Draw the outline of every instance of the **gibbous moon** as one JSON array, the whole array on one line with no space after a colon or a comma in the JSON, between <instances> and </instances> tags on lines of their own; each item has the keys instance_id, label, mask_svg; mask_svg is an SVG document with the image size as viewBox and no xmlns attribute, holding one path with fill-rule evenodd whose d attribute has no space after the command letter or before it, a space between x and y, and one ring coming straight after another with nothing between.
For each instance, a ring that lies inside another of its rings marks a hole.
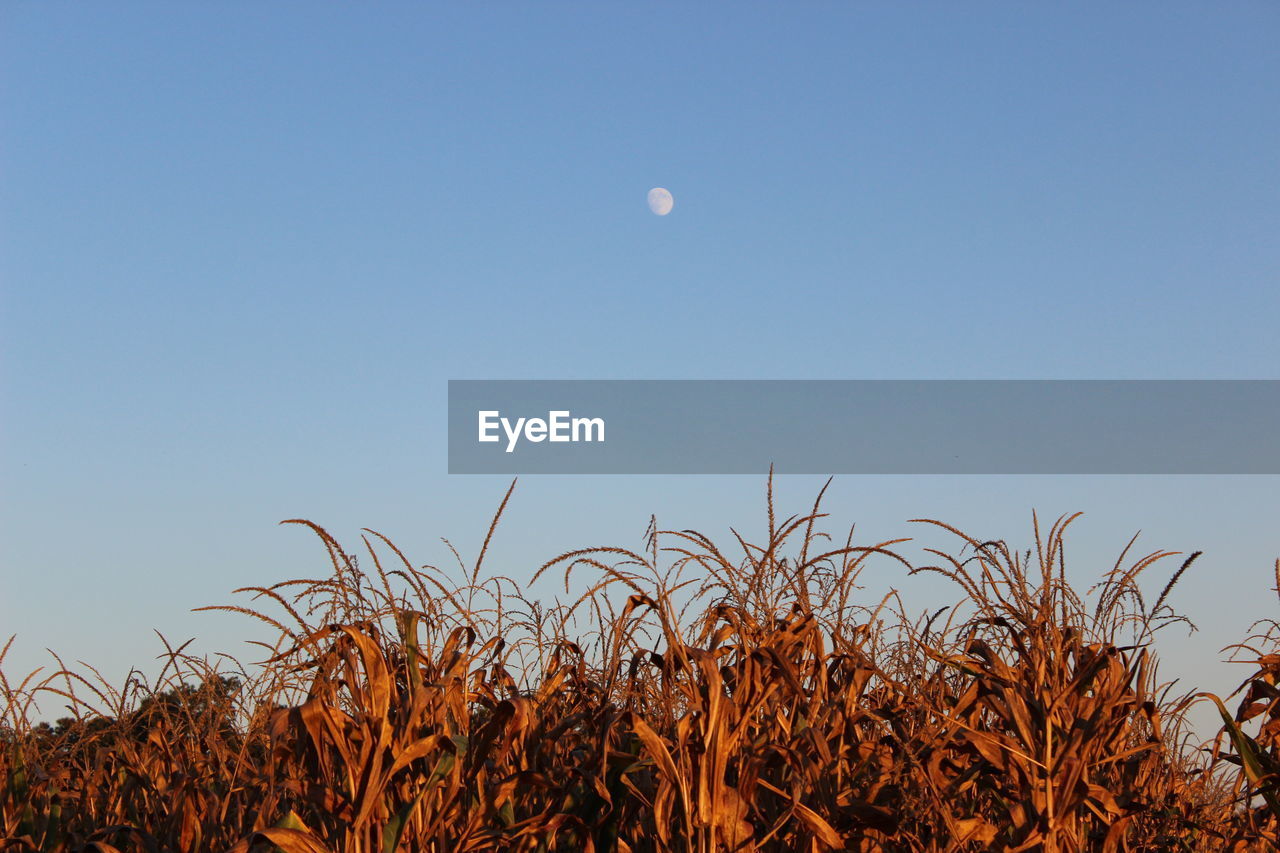
<instances>
[{"instance_id":1,"label":"gibbous moon","mask_svg":"<svg viewBox=\"0 0 1280 853\"><path fill-rule=\"evenodd\" d=\"M668 214L672 209L674 205L674 200L672 195L667 189L660 187L655 187L648 192L647 200L649 208L655 215L664 216Z\"/></svg>"}]
</instances>

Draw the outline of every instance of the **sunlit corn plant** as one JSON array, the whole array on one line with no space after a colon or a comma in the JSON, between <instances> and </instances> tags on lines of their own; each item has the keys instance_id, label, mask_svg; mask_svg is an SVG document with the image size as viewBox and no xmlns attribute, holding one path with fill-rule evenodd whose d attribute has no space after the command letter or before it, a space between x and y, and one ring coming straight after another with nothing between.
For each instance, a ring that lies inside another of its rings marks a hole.
<instances>
[{"instance_id":1,"label":"sunlit corn plant","mask_svg":"<svg viewBox=\"0 0 1280 853\"><path fill-rule=\"evenodd\" d=\"M1080 594L1066 576L1065 535L1072 516L1034 533L1034 548L1022 551L932 522L958 538L955 553L937 548L933 565L914 568L900 555L904 540L865 543L828 531L821 498L797 516L776 515L770 477L764 526L757 537L733 530L725 541L652 523L641 547L576 549L530 567L519 579L486 572L485 558L512 491L506 493L475 558L446 569L413 564L387 537L367 530L357 555L312 522L292 521L318 537L329 559L320 575L238 590L248 602L204 608L247 616L273 632L257 664L196 657L166 642L162 672L150 682L136 672L117 690L86 666L2 680L0 843L5 849L139 851L698 851L1119 851L1264 849L1275 836L1275 814L1250 807L1249 796L1271 797L1280 750L1279 655L1264 649L1224 749L1197 752L1181 722L1192 697L1174 694L1157 680L1154 645L1158 629L1182 621L1167 602L1195 554L1170 573L1150 607L1138 580L1171 553L1120 560L1095 588ZM898 592L870 599L859 577L876 563L880 570L944 575L961 591L956 606L921 617L910 615ZM564 583L564 596L545 604L527 592L544 576ZM32 722L50 700L68 710L55 724Z\"/></svg>"}]
</instances>

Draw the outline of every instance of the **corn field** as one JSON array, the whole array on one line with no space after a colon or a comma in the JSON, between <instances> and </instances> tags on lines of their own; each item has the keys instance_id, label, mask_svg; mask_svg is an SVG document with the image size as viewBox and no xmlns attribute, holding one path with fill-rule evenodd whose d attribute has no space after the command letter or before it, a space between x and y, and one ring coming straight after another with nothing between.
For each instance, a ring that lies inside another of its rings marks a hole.
<instances>
[{"instance_id":1,"label":"corn field","mask_svg":"<svg viewBox=\"0 0 1280 853\"><path fill-rule=\"evenodd\" d=\"M1194 560L1163 552L1121 559L1084 593L1069 581L1062 543L1072 516L1033 530L1034 546L1022 552L927 520L955 542L928 565L912 565L895 551L904 540L855 545L853 533L827 533L821 496L800 515L777 517L770 485L764 535L718 543L696 532L650 529L644 549L592 548L564 553L521 580L485 574L484 558L507 499L461 583L412 562L382 535L367 531L357 555L310 521L329 558L322 575L245 589L221 618L255 620L277 635L254 664L198 657L171 646L158 677L113 687L91 670L0 676L4 699L0 731L0 848L7 850L368 852L555 851L830 851L957 853L964 851L1234 851L1275 849L1280 832L1280 629L1266 624L1237 648L1257 669L1234 697L1174 693L1157 678L1155 633L1181 619L1167 604L1170 591ZM938 574L955 587L956 607L915 618L896 595L868 602L858 577L871 564L879 571ZM1184 714L1196 702L1217 703L1223 716L1220 736L1204 745L1191 739ZM525 596L531 582L547 575L584 594L546 606ZM54 725L32 721L50 699L70 713Z\"/></svg>"}]
</instances>

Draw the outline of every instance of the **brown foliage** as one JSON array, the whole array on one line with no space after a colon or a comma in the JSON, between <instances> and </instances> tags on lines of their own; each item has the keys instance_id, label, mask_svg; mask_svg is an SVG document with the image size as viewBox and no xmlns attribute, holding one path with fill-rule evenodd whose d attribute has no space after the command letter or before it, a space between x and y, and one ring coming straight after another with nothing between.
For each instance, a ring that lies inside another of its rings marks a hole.
<instances>
[{"instance_id":1,"label":"brown foliage","mask_svg":"<svg viewBox=\"0 0 1280 853\"><path fill-rule=\"evenodd\" d=\"M645 554L610 547L567 552L535 574L563 570L567 591L572 572L595 574L586 593L570 603L533 603L513 579L482 578L483 551L459 583L432 567L414 567L385 537L365 537L372 575L322 529L307 522L329 550L332 575L248 590L269 607L219 607L254 616L280 632L266 662L231 679L215 665L169 649L168 664L153 688L134 676L120 692L65 668L43 681L6 682L0 846L7 849L314 851L1067 851L1256 850L1275 837L1275 815L1241 806L1259 788L1229 763L1239 755L1185 750L1179 722L1191 699L1169 696L1156 680L1152 633L1177 618L1164 601L1188 559L1150 609L1136 584L1140 574L1168 554L1158 552L1126 566L1123 558L1092 592L1089 604L1064 577L1063 537L1069 518L1019 555L1002 543L959 537L959 555L936 552L940 564L912 569L892 550L899 542L839 546L817 530L821 494L809 513L779 521L770 498L767 535L758 545L734 533L737 557L695 531L659 531L655 524ZM964 600L943 622L908 619L895 597L868 604L859 598L858 575L870 560L903 564L909 571L942 573L960 587ZM1256 745L1280 763L1280 656L1262 653L1237 718L1264 720ZM29 723L34 699L54 693L67 701L74 715L56 728Z\"/></svg>"}]
</instances>

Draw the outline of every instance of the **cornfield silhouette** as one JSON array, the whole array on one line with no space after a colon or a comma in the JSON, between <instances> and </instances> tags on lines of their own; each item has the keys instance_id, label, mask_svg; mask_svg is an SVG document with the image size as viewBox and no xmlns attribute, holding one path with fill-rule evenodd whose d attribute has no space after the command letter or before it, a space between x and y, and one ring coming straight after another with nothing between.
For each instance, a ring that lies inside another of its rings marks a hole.
<instances>
[{"instance_id":1,"label":"cornfield silhouette","mask_svg":"<svg viewBox=\"0 0 1280 853\"><path fill-rule=\"evenodd\" d=\"M561 554L536 571L586 585L581 597L545 606L524 596L529 583L484 573L484 559L510 491L460 584L432 567L417 567L384 536L367 530L360 560L310 521L330 560L325 576L245 589L250 604L212 606L260 621L279 636L256 666L200 658L172 646L154 684L136 675L115 689L90 669L0 680L5 699L0 760L0 846L7 850L190 851L697 851L1223 851L1274 849L1280 830L1280 625L1269 625L1238 648L1258 664L1233 715L1219 698L1174 693L1158 681L1152 643L1157 630L1181 620L1166 600L1197 554L1169 572L1150 606L1138 580L1174 554L1126 557L1083 595L1068 582L1062 541L1073 516L1033 530L1035 547L1022 553L928 520L955 538L954 553L935 550L936 565L914 567L894 551L905 539L864 545L823 532L822 493L807 513L776 517L770 480L767 531L757 542L734 533L731 548L693 531L648 530L646 549L592 548ZM956 585L960 602L927 618L912 618L897 596L863 601L858 575L876 562L943 576ZM1212 744L1194 744L1183 719L1197 700L1219 703L1223 731ZM31 721L41 697L65 703L72 714L54 726Z\"/></svg>"}]
</instances>

